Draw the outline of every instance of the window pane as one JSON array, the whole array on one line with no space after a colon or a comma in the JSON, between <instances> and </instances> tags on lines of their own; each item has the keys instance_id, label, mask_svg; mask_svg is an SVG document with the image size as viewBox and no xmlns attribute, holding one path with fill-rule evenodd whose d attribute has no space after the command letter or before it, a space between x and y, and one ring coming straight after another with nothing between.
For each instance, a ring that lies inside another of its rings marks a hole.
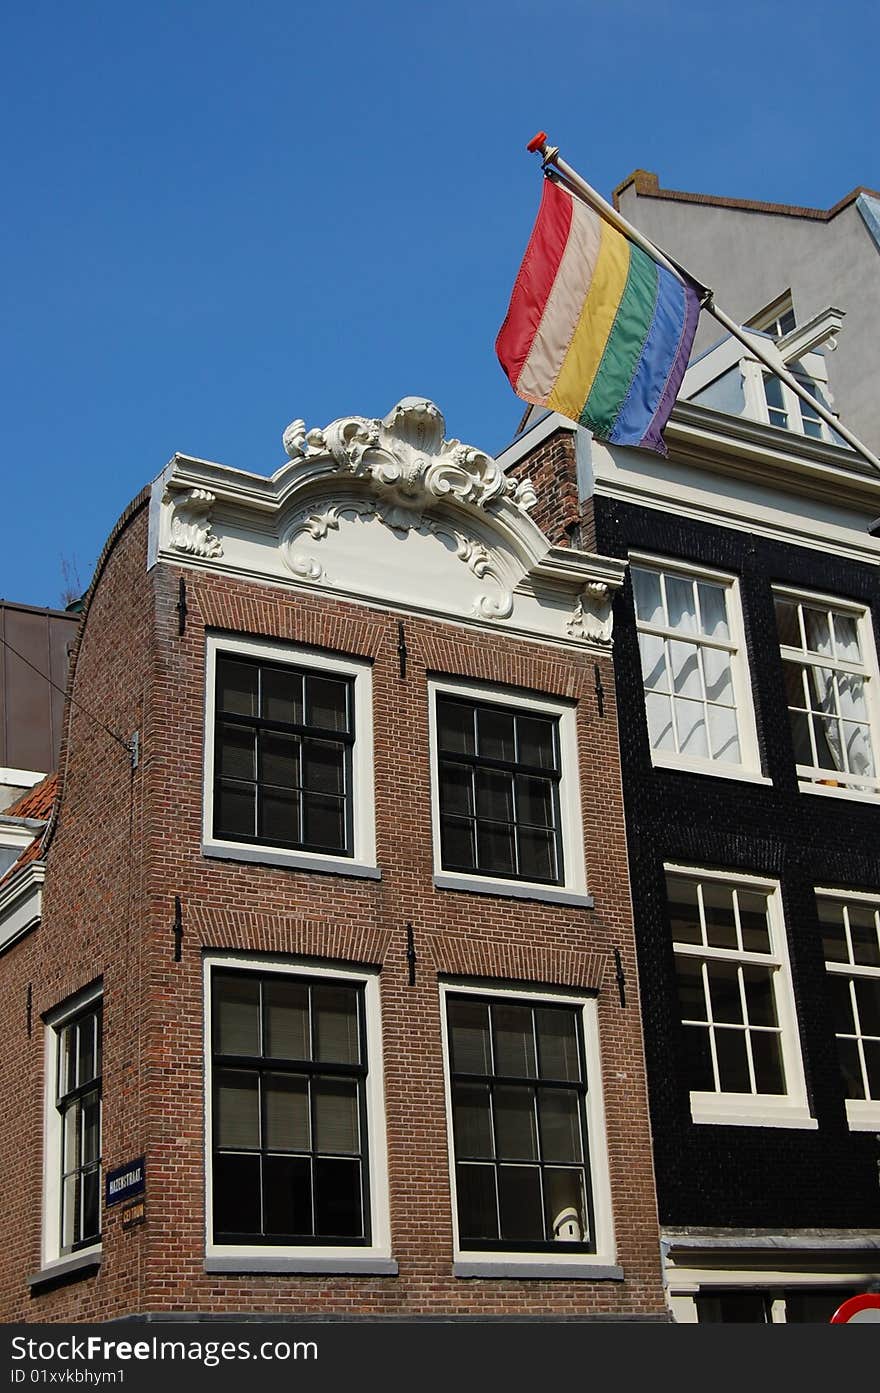
<instances>
[{"instance_id":1,"label":"window pane","mask_svg":"<svg viewBox=\"0 0 880 1393\"><path fill-rule=\"evenodd\" d=\"M665 692L669 692L669 680L666 659L666 644L662 637L646 633L639 633L639 646L644 685L646 690Z\"/></svg>"},{"instance_id":2,"label":"window pane","mask_svg":"<svg viewBox=\"0 0 880 1393\"><path fill-rule=\"evenodd\" d=\"M443 813L456 813L471 817L474 812L473 787L473 777L471 769L467 766L442 762L440 769L440 808Z\"/></svg>"},{"instance_id":3,"label":"window pane","mask_svg":"<svg viewBox=\"0 0 880 1393\"><path fill-rule=\"evenodd\" d=\"M733 685L730 653L722 650L705 647L702 651L707 701L733 707L735 701Z\"/></svg>"},{"instance_id":4,"label":"window pane","mask_svg":"<svg viewBox=\"0 0 880 1393\"><path fill-rule=\"evenodd\" d=\"M303 724L302 693L302 675L294 671L263 666L261 670L261 716L267 720L289 724Z\"/></svg>"},{"instance_id":5,"label":"window pane","mask_svg":"<svg viewBox=\"0 0 880 1393\"><path fill-rule=\"evenodd\" d=\"M303 788L317 793L340 794L345 793L345 749L340 745L307 739L303 743Z\"/></svg>"},{"instance_id":6,"label":"window pane","mask_svg":"<svg viewBox=\"0 0 880 1393\"><path fill-rule=\"evenodd\" d=\"M774 1026L778 1025L773 986L773 974L770 970L745 964L742 969L749 1021L753 1025Z\"/></svg>"},{"instance_id":7,"label":"window pane","mask_svg":"<svg viewBox=\"0 0 880 1393\"><path fill-rule=\"evenodd\" d=\"M702 943L699 909L697 898L697 882L673 875L667 875L666 880L668 907L673 941L685 943Z\"/></svg>"},{"instance_id":8,"label":"window pane","mask_svg":"<svg viewBox=\"0 0 880 1393\"><path fill-rule=\"evenodd\" d=\"M473 823L456 818L442 817L441 822L441 857L443 866L452 869L474 869L476 864Z\"/></svg>"},{"instance_id":9,"label":"window pane","mask_svg":"<svg viewBox=\"0 0 880 1393\"><path fill-rule=\"evenodd\" d=\"M532 829L522 829L518 836L519 860L519 874L522 879L541 881L553 881L559 879L556 863L556 838L554 833L537 831Z\"/></svg>"},{"instance_id":10,"label":"window pane","mask_svg":"<svg viewBox=\"0 0 880 1393\"><path fill-rule=\"evenodd\" d=\"M834 1020L834 1028L836 1033L843 1034L856 1034L849 977L835 975L829 975L828 982Z\"/></svg>"},{"instance_id":11,"label":"window pane","mask_svg":"<svg viewBox=\"0 0 880 1393\"><path fill-rule=\"evenodd\" d=\"M522 764L544 768L556 768L554 733L556 725L555 719L519 716L516 721L518 745L518 760Z\"/></svg>"},{"instance_id":12,"label":"window pane","mask_svg":"<svg viewBox=\"0 0 880 1393\"><path fill-rule=\"evenodd\" d=\"M736 894L738 907L743 950L747 952L770 953L770 940L767 897L763 894L737 889Z\"/></svg>"},{"instance_id":13,"label":"window pane","mask_svg":"<svg viewBox=\"0 0 880 1393\"><path fill-rule=\"evenodd\" d=\"M265 1074L264 1079L264 1100L266 1123L266 1134L265 1145L272 1151L303 1151L309 1149L309 1114L308 1081L303 1077L280 1074Z\"/></svg>"},{"instance_id":14,"label":"window pane","mask_svg":"<svg viewBox=\"0 0 880 1393\"><path fill-rule=\"evenodd\" d=\"M474 710L472 706L437 697L438 738L441 751L475 753L474 723Z\"/></svg>"},{"instance_id":15,"label":"window pane","mask_svg":"<svg viewBox=\"0 0 880 1393\"><path fill-rule=\"evenodd\" d=\"M665 577L666 594L669 626L683 633L697 633L697 628L694 583L689 579L669 575Z\"/></svg>"},{"instance_id":16,"label":"window pane","mask_svg":"<svg viewBox=\"0 0 880 1393\"><path fill-rule=\"evenodd\" d=\"M583 1242L589 1240L589 1234L583 1188L583 1175L581 1169L562 1169L546 1168L543 1175L544 1183L546 1224L548 1236L558 1242Z\"/></svg>"},{"instance_id":17,"label":"window pane","mask_svg":"<svg viewBox=\"0 0 880 1393\"><path fill-rule=\"evenodd\" d=\"M63 1247L68 1250L79 1241L80 1197L80 1173L76 1171L65 1179L63 1186L62 1207L62 1231Z\"/></svg>"},{"instance_id":18,"label":"window pane","mask_svg":"<svg viewBox=\"0 0 880 1393\"><path fill-rule=\"evenodd\" d=\"M727 1291L715 1293L708 1291L700 1291L695 1298L699 1323L769 1323L768 1298L765 1293L758 1291Z\"/></svg>"},{"instance_id":19,"label":"window pane","mask_svg":"<svg viewBox=\"0 0 880 1393\"><path fill-rule=\"evenodd\" d=\"M703 1021L708 1019L701 960L681 954L676 956L676 974L680 1011L683 1020Z\"/></svg>"},{"instance_id":20,"label":"window pane","mask_svg":"<svg viewBox=\"0 0 880 1393\"><path fill-rule=\"evenodd\" d=\"M855 617L841 614L836 612L831 615L836 645L837 658L857 664L861 659L858 631L858 625Z\"/></svg>"},{"instance_id":21,"label":"window pane","mask_svg":"<svg viewBox=\"0 0 880 1393\"><path fill-rule=\"evenodd\" d=\"M848 917L853 950L853 959L856 964L864 966L880 966L880 942L878 942L877 917L874 909L851 904L848 908Z\"/></svg>"},{"instance_id":22,"label":"window pane","mask_svg":"<svg viewBox=\"0 0 880 1393\"><path fill-rule=\"evenodd\" d=\"M354 1159L350 1160L317 1158L314 1163L316 1235L328 1239L359 1238L363 1236L362 1192L360 1162Z\"/></svg>"},{"instance_id":23,"label":"window pane","mask_svg":"<svg viewBox=\"0 0 880 1393\"><path fill-rule=\"evenodd\" d=\"M249 974L230 976L214 975L214 1028L215 1048L220 1054L243 1055L259 1055L261 1050L260 1039L259 995L260 991L259 980Z\"/></svg>"},{"instance_id":24,"label":"window pane","mask_svg":"<svg viewBox=\"0 0 880 1393\"><path fill-rule=\"evenodd\" d=\"M213 1207L215 1235L228 1233L253 1235L261 1233L260 1162L259 1155L215 1155L213 1162Z\"/></svg>"},{"instance_id":25,"label":"window pane","mask_svg":"<svg viewBox=\"0 0 880 1393\"><path fill-rule=\"evenodd\" d=\"M260 747L260 780L284 788L292 788L299 785L299 755L300 743L299 738L261 730L259 743Z\"/></svg>"},{"instance_id":26,"label":"window pane","mask_svg":"<svg viewBox=\"0 0 880 1393\"><path fill-rule=\"evenodd\" d=\"M69 1092L77 1086L78 1035L78 1028L76 1024L72 1024L64 1028L60 1050L60 1061L58 1091L59 1096Z\"/></svg>"},{"instance_id":27,"label":"window pane","mask_svg":"<svg viewBox=\"0 0 880 1393\"><path fill-rule=\"evenodd\" d=\"M874 1101L880 1101L880 1042L876 1041L864 1040L862 1046L864 1054L868 1079L869 1095Z\"/></svg>"},{"instance_id":28,"label":"window pane","mask_svg":"<svg viewBox=\"0 0 880 1393\"><path fill-rule=\"evenodd\" d=\"M493 1158L492 1129L488 1086L456 1083L453 1088L454 1132L456 1157L479 1158Z\"/></svg>"},{"instance_id":29,"label":"window pane","mask_svg":"<svg viewBox=\"0 0 880 1393\"><path fill-rule=\"evenodd\" d=\"M704 582L698 582L697 586L702 624L702 632L710 637L724 641L729 639L729 633L726 608L726 596L724 587Z\"/></svg>"},{"instance_id":30,"label":"window pane","mask_svg":"<svg viewBox=\"0 0 880 1393\"><path fill-rule=\"evenodd\" d=\"M225 777L244 780L255 780L255 735L254 730L225 723L218 724L218 773Z\"/></svg>"},{"instance_id":31,"label":"window pane","mask_svg":"<svg viewBox=\"0 0 880 1393\"><path fill-rule=\"evenodd\" d=\"M498 1169L501 1238L509 1242L518 1241L541 1241L545 1238L540 1173L536 1167L500 1165Z\"/></svg>"},{"instance_id":32,"label":"window pane","mask_svg":"<svg viewBox=\"0 0 880 1393\"><path fill-rule=\"evenodd\" d=\"M317 985L312 988L313 1029L315 1040L315 1058L323 1062L331 1063L354 1064L360 1062L360 1045L358 1023L358 990L349 987L330 985Z\"/></svg>"},{"instance_id":33,"label":"window pane","mask_svg":"<svg viewBox=\"0 0 880 1393\"><path fill-rule=\"evenodd\" d=\"M707 739L704 708L701 702L675 699L674 704L675 719L678 730L679 752L698 758L708 758L709 753Z\"/></svg>"},{"instance_id":34,"label":"window pane","mask_svg":"<svg viewBox=\"0 0 880 1393\"><path fill-rule=\"evenodd\" d=\"M512 822L514 818L513 799L513 775L490 770L478 769L475 776L476 790L476 807L478 817L505 822Z\"/></svg>"},{"instance_id":35,"label":"window pane","mask_svg":"<svg viewBox=\"0 0 880 1393\"><path fill-rule=\"evenodd\" d=\"M804 669L801 664L793 661L784 661L782 666L787 705L791 708L806 709L808 703L804 687Z\"/></svg>"},{"instance_id":36,"label":"window pane","mask_svg":"<svg viewBox=\"0 0 880 1393\"><path fill-rule=\"evenodd\" d=\"M260 812L259 835L267 840L281 842L300 842L300 795L294 791L288 791L271 788L260 789L259 802Z\"/></svg>"},{"instance_id":37,"label":"window pane","mask_svg":"<svg viewBox=\"0 0 880 1393\"><path fill-rule=\"evenodd\" d=\"M580 1081L580 1066L575 1014L571 1009L535 1008L534 1015L538 1044L540 1078L551 1080Z\"/></svg>"},{"instance_id":38,"label":"window pane","mask_svg":"<svg viewBox=\"0 0 880 1393\"><path fill-rule=\"evenodd\" d=\"M90 1238L98 1238L100 1231L100 1171L96 1168L85 1173L81 1179L81 1217L79 1241L84 1241Z\"/></svg>"},{"instance_id":39,"label":"window pane","mask_svg":"<svg viewBox=\"0 0 880 1393\"><path fill-rule=\"evenodd\" d=\"M811 739L811 725L809 717L793 710L790 714L790 721L794 758L797 765L813 766L816 762Z\"/></svg>"},{"instance_id":40,"label":"window pane","mask_svg":"<svg viewBox=\"0 0 880 1393\"><path fill-rule=\"evenodd\" d=\"M835 962L849 962L849 953L843 924L843 905L837 900L817 899L817 909L822 935L823 952L826 961Z\"/></svg>"},{"instance_id":41,"label":"window pane","mask_svg":"<svg viewBox=\"0 0 880 1393\"><path fill-rule=\"evenodd\" d=\"M80 1105L78 1100L67 1105L64 1113L63 1122L62 1167L65 1174L78 1169L80 1162Z\"/></svg>"},{"instance_id":42,"label":"window pane","mask_svg":"<svg viewBox=\"0 0 880 1393\"><path fill-rule=\"evenodd\" d=\"M78 1028L78 1084L81 1086L93 1078L96 1073L95 1041L96 1025L96 1017L91 1013L80 1020Z\"/></svg>"},{"instance_id":43,"label":"window pane","mask_svg":"<svg viewBox=\"0 0 880 1393\"><path fill-rule=\"evenodd\" d=\"M659 574L632 566L631 571L636 612L638 620L649 624L662 625L664 621Z\"/></svg>"},{"instance_id":44,"label":"window pane","mask_svg":"<svg viewBox=\"0 0 880 1393\"><path fill-rule=\"evenodd\" d=\"M266 1156L263 1161L265 1220L265 1233L270 1236L312 1237L311 1164L308 1158L288 1156Z\"/></svg>"},{"instance_id":45,"label":"window pane","mask_svg":"<svg viewBox=\"0 0 880 1393\"><path fill-rule=\"evenodd\" d=\"M880 979L876 980L856 979L855 987L860 1028L862 1034L880 1037Z\"/></svg>"},{"instance_id":46,"label":"window pane","mask_svg":"<svg viewBox=\"0 0 880 1393\"><path fill-rule=\"evenodd\" d=\"M674 691L677 695L702 701L703 693L698 655L699 651L696 645L675 640L669 640L668 649Z\"/></svg>"},{"instance_id":47,"label":"window pane","mask_svg":"<svg viewBox=\"0 0 880 1393\"><path fill-rule=\"evenodd\" d=\"M477 823L477 854L479 868L484 871L490 871L500 874L513 874L515 867L513 830L509 825L494 823Z\"/></svg>"},{"instance_id":48,"label":"window pane","mask_svg":"<svg viewBox=\"0 0 880 1393\"><path fill-rule=\"evenodd\" d=\"M706 926L707 942L709 947L734 949L738 947L732 892L729 887L714 882L703 882L701 889Z\"/></svg>"},{"instance_id":49,"label":"window pane","mask_svg":"<svg viewBox=\"0 0 880 1393\"><path fill-rule=\"evenodd\" d=\"M96 1092L85 1095L81 1101L81 1124L82 1138L81 1161L83 1165L96 1162L100 1159L100 1129L101 1109L100 1094Z\"/></svg>"},{"instance_id":50,"label":"window pane","mask_svg":"<svg viewBox=\"0 0 880 1393\"><path fill-rule=\"evenodd\" d=\"M304 826L303 841L307 847L342 851L346 850L345 803L343 799L329 797L313 793L303 794L303 808Z\"/></svg>"},{"instance_id":51,"label":"window pane","mask_svg":"<svg viewBox=\"0 0 880 1393\"><path fill-rule=\"evenodd\" d=\"M802 643L798 615L798 607L794 602L777 597L774 602L777 631L780 643L785 646L801 649Z\"/></svg>"},{"instance_id":52,"label":"window pane","mask_svg":"<svg viewBox=\"0 0 880 1393\"><path fill-rule=\"evenodd\" d=\"M493 707L477 707L478 752L482 757L513 761L515 757L514 730L514 718L512 713Z\"/></svg>"},{"instance_id":53,"label":"window pane","mask_svg":"<svg viewBox=\"0 0 880 1393\"><path fill-rule=\"evenodd\" d=\"M833 651L829 612L803 605L802 610L807 650L818 654L830 656Z\"/></svg>"},{"instance_id":54,"label":"window pane","mask_svg":"<svg viewBox=\"0 0 880 1393\"><path fill-rule=\"evenodd\" d=\"M255 664L243 663L224 657L217 657L217 686L218 710L225 712L249 716L257 716L257 697L258 669Z\"/></svg>"},{"instance_id":55,"label":"window pane","mask_svg":"<svg viewBox=\"0 0 880 1393\"><path fill-rule=\"evenodd\" d=\"M741 758L736 715L735 709L721 706L708 706L707 713L708 737L711 757L722 762L739 763Z\"/></svg>"},{"instance_id":56,"label":"window pane","mask_svg":"<svg viewBox=\"0 0 880 1393\"><path fill-rule=\"evenodd\" d=\"M216 790L215 805L214 832L219 836L256 836L254 786L220 785Z\"/></svg>"},{"instance_id":57,"label":"window pane","mask_svg":"<svg viewBox=\"0 0 880 1393\"><path fill-rule=\"evenodd\" d=\"M456 1181L458 1216L461 1242L473 1242L479 1240L495 1240L499 1237L495 1181L495 1171L493 1166L459 1164L456 1168Z\"/></svg>"},{"instance_id":58,"label":"window pane","mask_svg":"<svg viewBox=\"0 0 880 1393\"><path fill-rule=\"evenodd\" d=\"M851 674L837 673L837 680L838 702L840 713L845 718L866 723L868 719L868 714L864 679Z\"/></svg>"},{"instance_id":59,"label":"window pane","mask_svg":"<svg viewBox=\"0 0 880 1393\"><path fill-rule=\"evenodd\" d=\"M716 1091L707 1028L700 1026L685 1026L683 1034L685 1049L685 1068L688 1087L695 1091Z\"/></svg>"},{"instance_id":60,"label":"window pane","mask_svg":"<svg viewBox=\"0 0 880 1393\"><path fill-rule=\"evenodd\" d=\"M717 1022L738 1024L743 1022L742 1006L739 985L739 970L735 963L708 961L707 967L713 1018Z\"/></svg>"},{"instance_id":61,"label":"window pane","mask_svg":"<svg viewBox=\"0 0 880 1393\"><path fill-rule=\"evenodd\" d=\"M218 1147L233 1149L257 1149L260 1145L259 1091L257 1074L243 1071L217 1070L215 1096L215 1143Z\"/></svg>"},{"instance_id":62,"label":"window pane","mask_svg":"<svg viewBox=\"0 0 880 1393\"><path fill-rule=\"evenodd\" d=\"M844 1087L845 1097L852 1099L865 1099L865 1092L858 1046L856 1040L846 1039L837 1039L838 1056Z\"/></svg>"},{"instance_id":63,"label":"window pane","mask_svg":"<svg viewBox=\"0 0 880 1393\"><path fill-rule=\"evenodd\" d=\"M785 1085L780 1036L774 1032L753 1032L750 1035L752 1050L756 1091L761 1094L781 1095L785 1093Z\"/></svg>"},{"instance_id":64,"label":"window pane","mask_svg":"<svg viewBox=\"0 0 880 1393\"><path fill-rule=\"evenodd\" d=\"M530 1088L498 1085L493 1091L493 1108L497 1157L509 1160L537 1160L537 1142L534 1091Z\"/></svg>"},{"instance_id":65,"label":"window pane","mask_svg":"<svg viewBox=\"0 0 880 1393\"><path fill-rule=\"evenodd\" d=\"M719 1087L722 1092L732 1092L747 1093L751 1092L751 1085L746 1050L745 1032L737 1030L720 1028L715 1030L715 1040L719 1077Z\"/></svg>"},{"instance_id":66,"label":"window pane","mask_svg":"<svg viewBox=\"0 0 880 1393\"><path fill-rule=\"evenodd\" d=\"M546 827L552 827L554 823L554 810L553 783L548 779L535 778L519 775L516 779L516 796L517 820L522 823Z\"/></svg>"},{"instance_id":67,"label":"window pane","mask_svg":"<svg viewBox=\"0 0 880 1393\"><path fill-rule=\"evenodd\" d=\"M808 1323L829 1324L833 1315L844 1301L857 1293L855 1289L832 1289L821 1291L794 1288L785 1291L786 1323Z\"/></svg>"},{"instance_id":68,"label":"window pane","mask_svg":"<svg viewBox=\"0 0 880 1393\"><path fill-rule=\"evenodd\" d=\"M580 1102L579 1095L574 1091L559 1089L540 1089L539 1100L542 1160L554 1162L580 1162L582 1158L582 1144Z\"/></svg>"},{"instance_id":69,"label":"window pane","mask_svg":"<svg viewBox=\"0 0 880 1393\"><path fill-rule=\"evenodd\" d=\"M495 1037L495 1073L501 1075L530 1078L536 1077L536 1070L532 1014L530 1007L508 1004L498 1004L493 1007L493 1018Z\"/></svg>"},{"instance_id":70,"label":"window pane","mask_svg":"<svg viewBox=\"0 0 880 1393\"><path fill-rule=\"evenodd\" d=\"M310 1059L308 1000L308 988L305 984L276 979L264 981L264 997L267 1035L266 1054L271 1058L294 1060L306 1060Z\"/></svg>"},{"instance_id":71,"label":"window pane","mask_svg":"<svg viewBox=\"0 0 880 1393\"><path fill-rule=\"evenodd\" d=\"M675 737L672 724L672 704L669 696L646 693L646 712L651 748L655 750L675 750Z\"/></svg>"},{"instance_id":72,"label":"window pane","mask_svg":"<svg viewBox=\"0 0 880 1393\"><path fill-rule=\"evenodd\" d=\"M489 1014L487 1003L454 998L448 1002L448 1019L453 1071L488 1075L492 1073L489 1032Z\"/></svg>"},{"instance_id":73,"label":"window pane","mask_svg":"<svg viewBox=\"0 0 880 1393\"><path fill-rule=\"evenodd\" d=\"M347 681L316 676L309 674L305 679L306 711L306 724L325 729L347 731L349 727L348 716L348 697L349 685Z\"/></svg>"},{"instance_id":74,"label":"window pane","mask_svg":"<svg viewBox=\"0 0 880 1393\"><path fill-rule=\"evenodd\" d=\"M315 1150L325 1154L356 1154L360 1151L359 1132L358 1096L359 1092L357 1083L339 1079L322 1078L314 1080L312 1085L315 1126Z\"/></svg>"}]
</instances>

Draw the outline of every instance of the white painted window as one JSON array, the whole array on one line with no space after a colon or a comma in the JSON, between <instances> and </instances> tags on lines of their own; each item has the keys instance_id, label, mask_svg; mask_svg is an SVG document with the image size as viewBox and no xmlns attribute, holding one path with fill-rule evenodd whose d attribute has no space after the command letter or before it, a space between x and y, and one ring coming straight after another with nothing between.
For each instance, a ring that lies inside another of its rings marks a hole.
<instances>
[{"instance_id":1,"label":"white painted window","mask_svg":"<svg viewBox=\"0 0 880 1393\"><path fill-rule=\"evenodd\" d=\"M207 1251L214 1270L391 1271L378 973L363 970L274 959L245 959L218 955L205 962Z\"/></svg>"},{"instance_id":2,"label":"white painted window","mask_svg":"<svg viewBox=\"0 0 880 1393\"><path fill-rule=\"evenodd\" d=\"M559 991L518 988L500 989L449 981L441 983L450 1167L455 1223L455 1267L456 1275L623 1276L614 1266L614 1252L595 999Z\"/></svg>"},{"instance_id":3,"label":"white painted window","mask_svg":"<svg viewBox=\"0 0 880 1393\"><path fill-rule=\"evenodd\" d=\"M46 1022L43 1256L43 1265L99 1251L101 1240L101 1189L102 1019L100 987L87 990L49 1015Z\"/></svg>"},{"instance_id":4,"label":"white painted window","mask_svg":"<svg viewBox=\"0 0 880 1393\"><path fill-rule=\"evenodd\" d=\"M808 1110L778 883L761 879L667 865L666 882L686 1071L694 1122L815 1127Z\"/></svg>"},{"instance_id":5,"label":"white painted window","mask_svg":"<svg viewBox=\"0 0 880 1393\"><path fill-rule=\"evenodd\" d=\"M769 424L816 439L836 444L845 443L828 425L814 408L779 378L768 373L763 373L764 403ZM803 367L798 361L788 365L792 374L813 398L830 408L830 404L822 387Z\"/></svg>"},{"instance_id":6,"label":"white painted window","mask_svg":"<svg viewBox=\"0 0 880 1393\"><path fill-rule=\"evenodd\" d=\"M575 705L519 691L438 678L429 682L429 714L435 885L444 888L590 905L585 884Z\"/></svg>"},{"instance_id":7,"label":"white painted window","mask_svg":"<svg viewBox=\"0 0 880 1393\"><path fill-rule=\"evenodd\" d=\"M737 581L735 577L635 555L630 559L649 737L654 764L731 777L761 778Z\"/></svg>"},{"instance_id":8,"label":"white painted window","mask_svg":"<svg viewBox=\"0 0 880 1393\"><path fill-rule=\"evenodd\" d=\"M746 327L760 330L776 338L780 338L791 332L796 326L796 319L793 307L791 292L787 291L747 321Z\"/></svg>"},{"instance_id":9,"label":"white painted window","mask_svg":"<svg viewBox=\"0 0 880 1393\"><path fill-rule=\"evenodd\" d=\"M204 855L378 878L375 851L371 669L367 662L295 646L212 634L207 641L203 843Z\"/></svg>"},{"instance_id":10,"label":"white painted window","mask_svg":"<svg viewBox=\"0 0 880 1393\"><path fill-rule=\"evenodd\" d=\"M828 972L839 1062L844 1087L849 1125L854 1130L880 1131L880 896L866 896L820 889L817 893L817 906L822 932L825 961Z\"/></svg>"},{"instance_id":11,"label":"white painted window","mask_svg":"<svg viewBox=\"0 0 880 1393\"><path fill-rule=\"evenodd\" d=\"M876 764L877 722L877 664L868 611L843 600L779 589L775 593L776 618L797 772L801 785L813 791L846 791L859 796L876 797L880 790Z\"/></svg>"}]
</instances>

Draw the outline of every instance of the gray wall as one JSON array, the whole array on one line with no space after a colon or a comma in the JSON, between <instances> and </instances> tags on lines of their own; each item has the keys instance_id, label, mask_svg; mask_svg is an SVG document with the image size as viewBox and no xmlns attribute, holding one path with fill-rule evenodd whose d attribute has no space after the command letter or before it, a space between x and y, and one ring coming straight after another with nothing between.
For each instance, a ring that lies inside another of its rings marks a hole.
<instances>
[{"instance_id":1,"label":"gray wall","mask_svg":"<svg viewBox=\"0 0 880 1393\"><path fill-rule=\"evenodd\" d=\"M637 195L632 184L620 194L619 207L624 216L716 292L717 304L742 323L790 288L798 324L832 304L847 313L835 353L828 354L829 383L840 418L876 452L880 451L880 269L880 251L854 201L828 222L794 216L722 208ZM695 344L695 356L723 336L723 329L704 313Z\"/></svg>"}]
</instances>

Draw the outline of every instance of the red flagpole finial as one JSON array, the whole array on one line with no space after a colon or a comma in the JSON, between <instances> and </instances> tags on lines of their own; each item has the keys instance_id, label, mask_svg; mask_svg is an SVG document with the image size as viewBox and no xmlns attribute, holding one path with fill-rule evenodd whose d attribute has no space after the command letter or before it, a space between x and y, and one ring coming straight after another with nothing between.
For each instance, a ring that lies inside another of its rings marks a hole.
<instances>
[{"instance_id":1,"label":"red flagpole finial","mask_svg":"<svg viewBox=\"0 0 880 1393\"><path fill-rule=\"evenodd\" d=\"M527 150L532 153L539 151L546 145L547 140L547 136L546 132L540 131L527 143Z\"/></svg>"}]
</instances>

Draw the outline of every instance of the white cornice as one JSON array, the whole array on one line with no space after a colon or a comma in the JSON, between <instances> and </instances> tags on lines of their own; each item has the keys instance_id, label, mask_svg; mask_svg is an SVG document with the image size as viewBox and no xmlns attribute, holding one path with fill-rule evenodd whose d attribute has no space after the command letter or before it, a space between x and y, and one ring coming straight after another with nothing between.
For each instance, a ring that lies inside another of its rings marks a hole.
<instances>
[{"instance_id":1,"label":"white cornice","mask_svg":"<svg viewBox=\"0 0 880 1393\"><path fill-rule=\"evenodd\" d=\"M37 924L41 914L42 889L45 876L45 862L35 861L30 863L0 886L0 953Z\"/></svg>"}]
</instances>

